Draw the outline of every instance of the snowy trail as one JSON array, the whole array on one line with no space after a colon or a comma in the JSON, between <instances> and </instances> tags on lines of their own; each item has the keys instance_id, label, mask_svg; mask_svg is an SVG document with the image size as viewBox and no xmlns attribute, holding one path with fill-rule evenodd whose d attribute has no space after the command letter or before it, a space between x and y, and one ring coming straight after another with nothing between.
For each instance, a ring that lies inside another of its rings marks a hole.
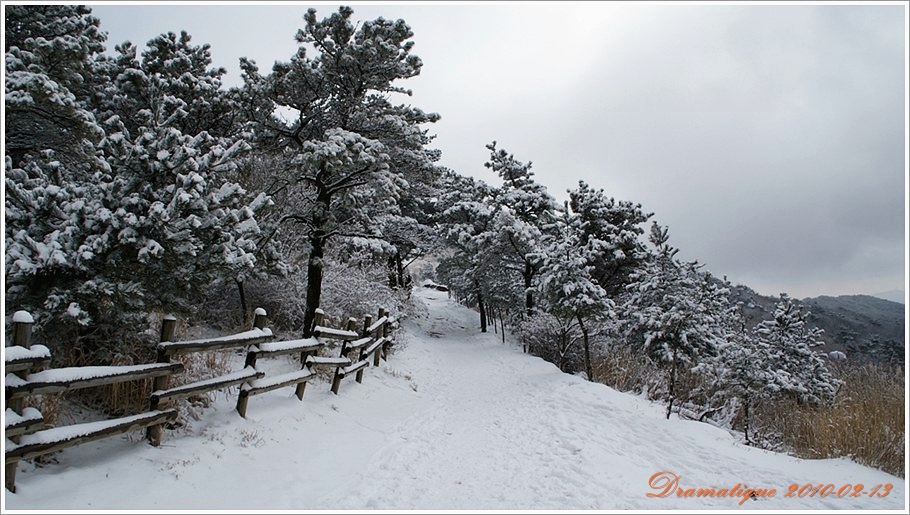
<instances>
[{"instance_id":1,"label":"snowy trail","mask_svg":"<svg viewBox=\"0 0 910 515\"><path fill-rule=\"evenodd\" d=\"M494 334L477 335L476 314L452 304L442 295L429 293L426 298L432 318L417 329L440 338L427 338L415 333L407 357L428 367L419 385L434 402L400 424L392 441L372 457L365 476L378 479L361 490L362 495L348 498L338 508L399 509L694 509L709 508L732 509L740 499L705 499L646 498L649 477L665 469L684 477L679 486L731 488L738 482L754 487L777 488L779 498L743 502L742 509L885 509L885 499L847 498L808 499L783 498L790 483L829 481L838 487L863 480L870 486L888 481L903 491L903 480L841 460L806 461L738 445L726 431L695 422L663 419L663 407L560 373L550 364L502 345ZM892 508L903 505L903 492L891 491L897 503L887 504ZM849 471L857 469L866 473L862 479Z\"/></svg>"},{"instance_id":2,"label":"snowy trail","mask_svg":"<svg viewBox=\"0 0 910 515\"><path fill-rule=\"evenodd\" d=\"M70 449L58 457L60 462L41 469L20 468L18 494L5 494L6 509L68 509L395 510L624 510L710 509L733 510L899 510L906 507L905 480L845 460L802 460L740 445L729 433L705 424L664 418L662 406L560 373L554 366L501 343L497 334L476 332L476 314L447 300L445 293L420 288L416 293L428 304L428 316L404 324L401 347L380 369L369 369L362 385L347 380L336 398L322 382L309 386L303 404L286 391L269 392L252 400L247 421L232 412L234 393L193 423L195 434L174 436L157 450L136 439L113 439ZM740 502L740 498L648 498L650 476L665 470L677 474L681 488L731 488L738 483L755 488L776 488L776 497ZM887 497L784 497L790 483L833 484L836 490L847 484L863 483L866 493L876 484L893 483Z\"/></svg>"}]
</instances>

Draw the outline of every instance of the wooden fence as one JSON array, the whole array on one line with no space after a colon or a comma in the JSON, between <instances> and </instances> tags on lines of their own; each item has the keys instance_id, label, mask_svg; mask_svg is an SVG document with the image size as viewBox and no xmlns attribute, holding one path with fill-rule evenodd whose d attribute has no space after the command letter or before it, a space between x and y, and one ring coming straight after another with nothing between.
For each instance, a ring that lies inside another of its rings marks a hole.
<instances>
[{"instance_id":1,"label":"wooden fence","mask_svg":"<svg viewBox=\"0 0 910 515\"><path fill-rule=\"evenodd\" d=\"M212 339L173 341L177 320L170 316L163 319L155 363L129 366L95 366L46 369L52 355L46 346L31 344L32 317L23 310L14 314L11 346L6 347L4 366L6 378L5 435L8 441L5 448L6 488L15 493L15 476L18 462L84 443L145 428L148 441L152 446L159 446L165 426L179 417L174 402L188 397L240 385L236 411L245 418L250 396L295 385L297 398L302 400L307 382L315 377L317 368L335 369L330 390L337 395L343 379L355 373L357 383L362 383L364 369L371 365L379 367L380 359L387 359L392 342L390 331L393 321L382 308L375 323L371 315L366 315L358 333L358 321L351 317L342 330L323 326L324 312L318 309L313 338L275 342L271 330L266 327L267 317L265 310L258 308L250 331ZM148 411L115 419L49 428L39 410L26 406L29 395L64 392L145 379L153 380ZM171 361L182 354L248 348L244 368L220 376L171 387L171 377L184 371L183 364ZM300 353L300 368L284 373L269 375L255 367L259 359ZM338 357L318 356L318 350L330 347L337 341L342 342Z\"/></svg>"}]
</instances>

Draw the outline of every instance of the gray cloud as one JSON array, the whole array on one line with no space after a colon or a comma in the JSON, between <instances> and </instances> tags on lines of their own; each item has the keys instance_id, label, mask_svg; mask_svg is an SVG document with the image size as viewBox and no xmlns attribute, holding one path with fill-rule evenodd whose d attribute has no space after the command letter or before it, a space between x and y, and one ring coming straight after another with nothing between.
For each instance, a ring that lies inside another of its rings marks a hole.
<instances>
[{"instance_id":1,"label":"gray cloud","mask_svg":"<svg viewBox=\"0 0 910 515\"><path fill-rule=\"evenodd\" d=\"M414 29L415 51L426 63L421 76L407 81L415 96L402 100L443 115L432 131L446 167L493 182L493 176L482 166L489 154L483 146L493 140L524 161L533 161L538 179L560 199L580 178L620 199L640 202L661 224L670 226L671 241L686 259L698 259L712 271L771 295L785 290L797 296L874 292L902 288L906 285L905 41L904 5L669 5L592 2L583 4L459 5L354 5L356 18L405 18ZM93 6L114 43L126 38L140 44L164 30L187 29L197 43L211 42L216 64L229 69L228 83L237 84L237 58L248 55L267 71L275 60L287 60L294 50L293 36L307 6ZM328 15L337 7L321 5L318 13Z\"/></svg>"}]
</instances>

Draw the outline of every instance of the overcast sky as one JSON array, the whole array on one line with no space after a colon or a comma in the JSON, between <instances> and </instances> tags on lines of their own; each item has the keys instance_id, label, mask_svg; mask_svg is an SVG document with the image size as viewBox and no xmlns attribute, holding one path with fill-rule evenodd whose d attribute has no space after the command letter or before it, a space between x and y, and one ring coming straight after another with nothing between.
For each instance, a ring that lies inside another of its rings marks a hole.
<instances>
[{"instance_id":1,"label":"overcast sky","mask_svg":"<svg viewBox=\"0 0 910 515\"><path fill-rule=\"evenodd\" d=\"M587 2L472 4L350 2L356 19L404 18L415 32L413 52L425 62L420 76L400 83L415 92L406 102L443 116L431 129L444 156L440 164L495 185L495 177L483 165L490 155L484 146L494 140L521 161L532 161L536 177L560 201L580 179L618 199L641 203L659 224L669 226L671 240L685 260L699 259L711 272L770 296L784 291L798 298L821 295L870 294L906 288L907 182L906 153L906 5L675 5L651 3ZM276 60L287 62L297 48L293 38L307 8L316 6L320 19L338 9L335 3L161 5L90 4L109 37L109 48L127 39L141 46L160 32L187 30L196 44L211 43L214 64L227 68L226 85L239 85L238 57L252 58L266 74Z\"/></svg>"}]
</instances>

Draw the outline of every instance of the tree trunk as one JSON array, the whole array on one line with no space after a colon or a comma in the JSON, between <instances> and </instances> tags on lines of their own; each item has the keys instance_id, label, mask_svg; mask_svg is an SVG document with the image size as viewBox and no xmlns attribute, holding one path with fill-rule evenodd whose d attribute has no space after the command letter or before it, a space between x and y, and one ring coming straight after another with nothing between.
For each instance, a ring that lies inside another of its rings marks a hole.
<instances>
[{"instance_id":1,"label":"tree trunk","mask_svg":"<svg viewBox=\"0 0 910 515\"><path fill-rule=\"evenodd\" d=\"M501 335L502 339L502 343L505 344L505 342L504 320L502 312L501 306L498 310L499 317L500 323Z\"/></svg>"},{"instance_id":2,"label":"tree trunk","mask_svg":"<svg viewBox=\"0 0 910 515\"><path fill-rule=\"evenodd\" d=\"M239 279L234 278L238 288L239 297L241 309L241 327L246 327L247 325L246 319L247 313L247 303L244 286L244 281Z\"/></svg>"},{"instance_id":3,"label":"tree trunk","mask_svg":"<svg viewBox=\"0 0 910 515\"><path fill-rule=\"evenodd\" d=\"M400 289L406 286L404 278L404 268L400 251L396 251L394 258L396 267L397 277L397 285Z\"/></svg>"},{"instance_id":4,"label":"tree trunk","mask_svg":"<svg viewBox=\"0 0 910 515\"><path fill-rule=\"evenodd\" d=\"M486 311L482 293L478 289L476 293L477 296L478 308L480 315L480 326L482 334L487 332L487 322Z\"/></svg>"},{"instance_id":5,"label":"tree trunk","mask_svg":"<svg viewBox=\"0 0 910 515\"><path fill-rule=\"evenodd\" d=\"M395 256L390 256L388 260L387 266L388 284L391 289L396 289L398 285L398 279L396 275L395 268Z\"/></svg>"},{"instance_id":6,"label":"tree trunk","mask_svg":"<svg viewBox=\"0 0 910 515\"><path fill-rule=\"evenodd\" d=\"M585 363L585 369L588 381L593 381L593 370L591 361L589 341L589 334L582 317L579 313L576 313L576 318L582 331Z\"/></svg>"},{"instance_id":7,"label":"tree trunk","mask_svg":"<svg viewBox=\"0 0 910 515\"><path fill-rule=\"evenodd\" d=\"M750 426L751 408L751 398L747 394L744 398L743 407L744 405L744 435L745 441L747 445L752 445L749 434Z\"/></svg>"},{"instance_id":8,"label":"tree trunk","mask_svg":"<svg viewBox=\"0 0 910 515\"><path fill-rule=\"evenodd\" d=\"M534 306L532 290L533 269L530 262L526 261L525 264L525 269L523 274L525 291L525 301L526 313L528 317L532 316Z\"/></svg>"},{"instance_id":9,"label":"tree trunk","mask_svg":"<svg viewBox=\"0 0 910 515\"><path fill-rule=\"evenodd\" d=\"M666 414L666 418L669 419L671 414L672 408L675 398L675 394L677 375L677 370L675 358L674 354L674 360L671 365L671 369L669 375L669 383L668 387L669 393L669 400Z\"/></svg>"},{"instance_id":10,"label":"tree trunk","mask_svg":"<svg viewBox=\"0 0 910 515\"><path fill-rule=\"evenodd\" d=\"M307 265L307 275L306 304L304 316L303 338L308 338L312 336L316 314L316 310L320 307L322 283L324 274L324 255L326 243L326 228L331 199L328 194L320 192L317 198L313 213L313 224L315 228L309 238L311 249Z\"/></svg>"}]
</instances>

